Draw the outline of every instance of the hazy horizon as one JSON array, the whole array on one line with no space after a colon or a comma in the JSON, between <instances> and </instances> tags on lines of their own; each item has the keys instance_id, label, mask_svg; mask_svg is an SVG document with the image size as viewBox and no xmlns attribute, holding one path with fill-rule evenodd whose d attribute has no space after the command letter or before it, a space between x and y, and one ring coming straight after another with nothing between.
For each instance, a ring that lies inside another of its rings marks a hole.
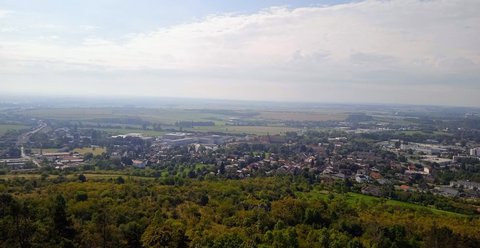
<instances>
[{"instance_id":1,"label":"hazy horizon","mask_svg":"<svg viewBox=\"0 0 480 248\"><path fill-rule=\"evenodd\" d=\"M38 95L12 94L7 96L0 93L0 105L6 107L11 106L41 108L117 108L151 108L156 109L160 108L197 109L235 109L242 110L265 109L281 111L299 109L307 111L317 109L348 109L352 111L361 111L367 109L392 110L409 110L427 109L430 111L471 111L475 113L480 113L480 107L475 106L453 105L423 104L413 104L366 102L333 102L281 101L241 100L210 98L180 97L167 97L157 96L149 97L127 96L90 96L86 95L80 96Z\"/></svg>"},{"instance_id":2,"label":"hazy horizon","mask_svg":"<svg viewBox=\"0 0 480 248\"><path fill-rule=\"evenodd\" d=\"M310 103L431 105L480 107L480 12L480 2L473 0L456 0L326 1L283 1L279 0L230 2L213 1L130 1L90 0L66 3L57 0L39 1L21 1L0 0L0 95L80 97L140 97Z\"/></svg>"}]
</instances>

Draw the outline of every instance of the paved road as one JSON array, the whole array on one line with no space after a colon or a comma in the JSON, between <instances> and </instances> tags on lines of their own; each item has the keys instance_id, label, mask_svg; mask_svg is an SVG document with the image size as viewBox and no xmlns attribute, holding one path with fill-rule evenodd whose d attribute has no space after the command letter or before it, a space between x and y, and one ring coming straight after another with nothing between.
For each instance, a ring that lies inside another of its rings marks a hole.
<instances>
[{"instance_id":1,"label":"paved road","mask_svg":"<svg viewBox=\"0 0 480 248\"><path fill-rule=\"evenodd\" d=\"M25 133L19 136L17 141L16 145L21 147L21 157L25 159L30 160L38 167L40 167L40 165L38 161L37 160L26 155L24 151L24 146L22 146L28 142L31 135L33 135L38 132L47 127L47 124L41 121L39 121L39 125L33 130Z\"/></svg>"},{"instance_id":2,"label":"paved road","mask_svg":"<svg viewBox=\"0 0 480 248\"><path fill-rule=\"evenodd\" d=\"M39 123L38 127L33 130L23 134L19 136L16 145L18 146L22 146L25 144L29 141L30 136L38 132L47 127L47 124L41 121L39 121Z\"/></svg>"},{"instance_id":3,"label":"paved road","mask_svg":"<svg viewBox=\"0 0 480 248\"><path fill-rule=\"evenodd\" d=\"M24 151L24 147L22 145L21 150L21 157L27 160L31 160L37 167L41 167L40 166L39 162L35 159L30 157L30 156L25 155Z\"/></svg>"}]
</instances>

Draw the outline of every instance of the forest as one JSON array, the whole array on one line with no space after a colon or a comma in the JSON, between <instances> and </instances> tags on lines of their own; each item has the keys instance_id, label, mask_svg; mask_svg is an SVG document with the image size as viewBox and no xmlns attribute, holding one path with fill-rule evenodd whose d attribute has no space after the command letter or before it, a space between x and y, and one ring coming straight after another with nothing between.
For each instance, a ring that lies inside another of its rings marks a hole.
<instances>
[{"instance_id":1,"label":"forest","mask_svg":"<svg viewBox=\"0 0 480 248\"><path fill-rule=\"evenodd\" d=\"M236 180L220 178L201 179L186 179L169 185L157 179L144 179L126 176L107 179L91 179L80 173L76 178L57 180L45 178L1 179L0 189L0 247L309 247L480 247L480 221L477 215L469 215L444 211L428 207L340 191L335 186L317 182L312 183L300 176L279 176Z\"/></svg>"}]
</instances>

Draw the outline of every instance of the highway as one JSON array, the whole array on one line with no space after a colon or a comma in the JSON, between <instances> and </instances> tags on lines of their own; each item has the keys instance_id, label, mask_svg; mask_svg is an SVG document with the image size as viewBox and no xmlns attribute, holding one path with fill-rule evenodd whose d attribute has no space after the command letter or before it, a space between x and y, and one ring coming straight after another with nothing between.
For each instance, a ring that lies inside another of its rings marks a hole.
<instances>
[{"instance_id":1,"label":"highway","mask_svg":"<svg viewBox=\"0 0 480 248\"><path fill-rule=\"evenodd\" d=\"M42 121L39 121L39 125L33 130L20 135L18 138L16 145L21 147L21 158L25 159L26 160L30 160L38 167L40 167L40 165L38 161L37 160L26 155L24 151L24 144L26 144L29 140L30 136L33 135L38 132L47 127L47 124Z\"/></svg>"},{"instance_id":2,"label":"highway","mask_svg":"<svg viewBox=\"0 0 480 248\"><path fill-rule=\"evenodd\" d=\"M18 146L22 146L28 142L31 135L32 135L38 132L47 127L47 124L42 121L39 121L39 125L34 130L30 131L27 132L19 136L16 145Z\"/></svg>"}]
</instances>

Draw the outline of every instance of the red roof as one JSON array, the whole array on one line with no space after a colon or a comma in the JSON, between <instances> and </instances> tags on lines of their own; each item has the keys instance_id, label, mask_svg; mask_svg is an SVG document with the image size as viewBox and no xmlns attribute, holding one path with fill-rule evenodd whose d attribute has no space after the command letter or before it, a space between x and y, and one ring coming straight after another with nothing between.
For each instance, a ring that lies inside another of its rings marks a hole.
<instances>
[{"instance_id":1,"label":"red roof","mask_svg":"<svg viewBox=\"0 0 480 248\"><path fill-rule=\"evenodd\" d=\"M406 185L401 185L400 188L404 190L409 190L410 188L410 186Z\"/></svg>"},{"instance_id":2,"label":"red roof","mask_svg":"<svg viewBox=\"0 0 480 248\"><path fill-rule=\"evenodd\" d=\"M384 177L378 172L371 172L370 175L370 177L376 179L380 179Z\"/></svg>"}]
</instances>

